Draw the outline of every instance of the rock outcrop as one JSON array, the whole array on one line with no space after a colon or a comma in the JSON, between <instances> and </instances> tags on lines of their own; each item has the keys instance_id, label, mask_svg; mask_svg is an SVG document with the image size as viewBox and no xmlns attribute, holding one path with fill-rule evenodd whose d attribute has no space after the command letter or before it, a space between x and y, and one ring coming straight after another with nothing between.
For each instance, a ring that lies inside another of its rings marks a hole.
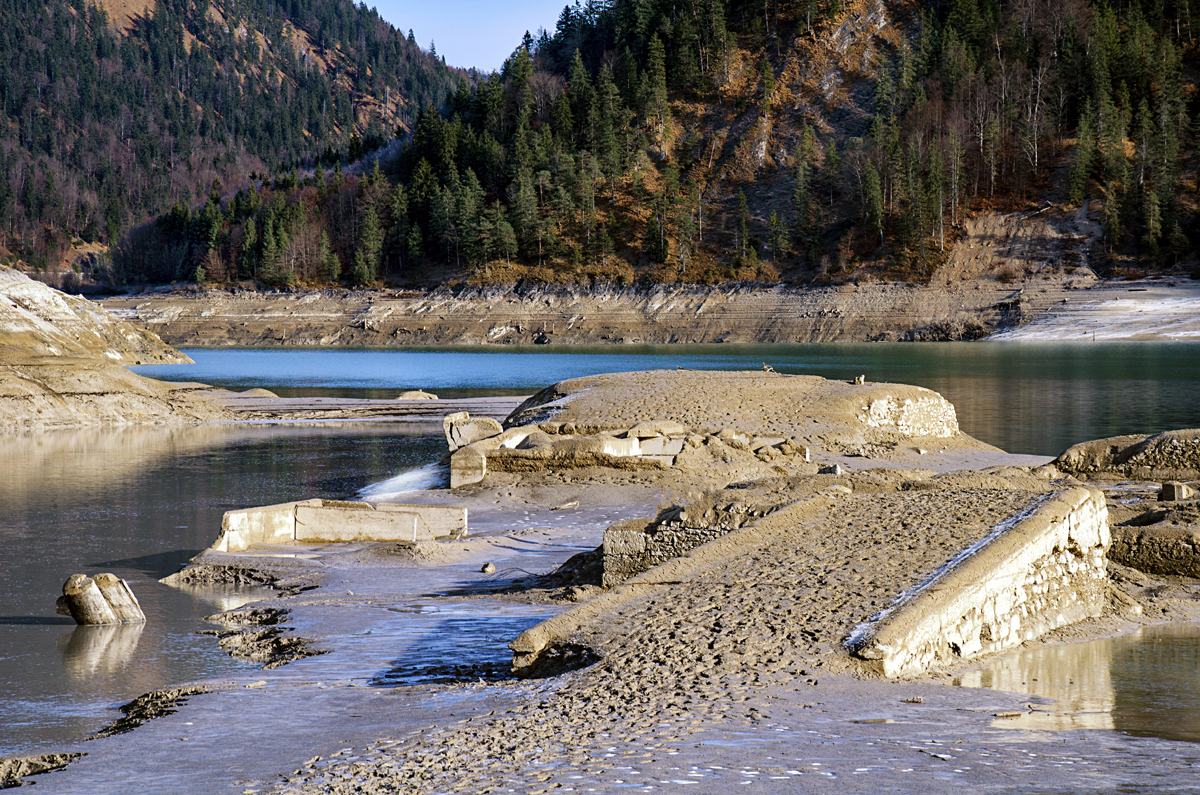
<instances>
[{"instance_id":1,"label":"rock outcrop","mask_svg":"<svg viewBox=\"0 0 1200 795\"><path fill-rule=\"evenodd\" d=\"M183 424L225 418L229 415L220 406L195 393L199 385L167 384L130 373L122 365L184 363L192 361L160 340L157 336L115 317L86 299L66 295L10 269L0 269L0 432L100 425L155 424Z\"/></svg>"}]
</instances>

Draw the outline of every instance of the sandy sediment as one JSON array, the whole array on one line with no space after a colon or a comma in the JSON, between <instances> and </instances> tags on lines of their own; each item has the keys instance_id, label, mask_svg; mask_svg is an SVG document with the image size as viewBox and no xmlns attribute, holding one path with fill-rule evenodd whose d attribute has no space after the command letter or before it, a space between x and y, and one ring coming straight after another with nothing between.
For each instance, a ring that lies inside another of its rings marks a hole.
<instances>
[{"instance_id":1,"label":"sandy sediment","mask_svg":"<svg viewBox=\"0 0 1200 795\"><path fill-rule=\"evenodd\" d=\"M523 401L525 397L485 397L454 399L423 398L417 399L367 399L324 397L282 398L269 394L257 394L267 390L251 390L240 393L223 390L208 390L198 394L214 401L240 421L258 422L343 420L360 421L381 421L436 425L440 426L445 415L466 410L472 416L504 419Z\"/></svg>"},{"instance_id":2,"label":"sandy sediment","mask_svg":"<svg viewBox=\"0 0 1200 795\"><path fill-rule=\"evenodd\" d=\"M1200 285L1187 281L1102 282L1094 278L1036 278L1008 283L973 279L923 286L862 283L823 288L670 286L648 290L559 288L497 288L456 292L328 291L277 294L237 293L215 290L106 298L102 304L120 316L154 331L172 344L192 346L391 346L503 344L597 344L742 343L982 339L1092 340L1137 339L1197 339Z\"/></svg>"},{"instance_id":3,"label":"sandy sediment","mask_svg":"<svg viewBox=\"0 0 1200 795\"><path fill-rule=\"evenodd\" d=\"M987 282L949 289L896 284L851 284L809 290L756 285L712 287L670 285L650 289L546 287L417 292L332 290L282 294L234 293L218 290L106 298L102 305L122 317L145 326L175 345L387 346L470 344L632 344L862 341L880 339L974 339L1013 320L1019 286Z\"/></svg>"}]
</instances>

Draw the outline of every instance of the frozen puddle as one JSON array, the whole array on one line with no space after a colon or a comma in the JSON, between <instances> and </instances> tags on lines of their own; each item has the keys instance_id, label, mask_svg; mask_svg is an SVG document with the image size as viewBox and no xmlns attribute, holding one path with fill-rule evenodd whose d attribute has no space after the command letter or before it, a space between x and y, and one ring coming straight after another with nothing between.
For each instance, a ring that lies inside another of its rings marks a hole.
<instances>
[{"instance_id":1,"label":"frozen puddle","mask_svg":"<svg viewBox=\"0 0 1200 795\"><path fill-rule=\"evenodd\" d=\"M404 628L399 632L397 648L399 653L394 666L371 681L372 685L385 686L462 682L492 681L511 678L510 671L512 656L508 643L526 629L558 612L559 607L502 604L491 602L431 606L423 605L407 608L389 608L392 612L404 614L396 617L396 626Z\"/></svg>"}]
</instances>

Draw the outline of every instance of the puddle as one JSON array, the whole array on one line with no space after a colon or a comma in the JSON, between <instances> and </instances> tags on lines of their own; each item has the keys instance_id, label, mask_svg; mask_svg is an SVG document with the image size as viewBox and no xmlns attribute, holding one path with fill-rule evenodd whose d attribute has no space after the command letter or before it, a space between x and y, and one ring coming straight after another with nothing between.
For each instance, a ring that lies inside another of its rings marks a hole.
<instances>
[{"instance_id":1,"label":"puddle","mask_svg":"<svg viewBox=\"0 0 1200 795\"><path fill-rule=\"evenodd\" d=\"M1144 628L1132 634L1116 638L1024 650L998 658L953 680L958 685L1028 693L1054 702L1030 704L1031 709L1013 717L998 717L995 727L1056 731L1078 729L1110 730L1138 736L1200 743L1200 624L1171 624Z\"/></svg>"},{"instance_id":2,"label":"puddle","mask_svg":"<svg viewBox=\"0 0 1200 795\"><path fill-rule=\"evenodd\" d=\"M507 644L527 628L561 611L559 607L520 605L481 602L441 606L419 605L403 608L390 608L390 612L402 612L406 616L387 633L402 653L389 670L373 678L370 684L388 687L407 685L460 682L495 681L511 678L512 653Z\"/></svg>"}]
</instances>

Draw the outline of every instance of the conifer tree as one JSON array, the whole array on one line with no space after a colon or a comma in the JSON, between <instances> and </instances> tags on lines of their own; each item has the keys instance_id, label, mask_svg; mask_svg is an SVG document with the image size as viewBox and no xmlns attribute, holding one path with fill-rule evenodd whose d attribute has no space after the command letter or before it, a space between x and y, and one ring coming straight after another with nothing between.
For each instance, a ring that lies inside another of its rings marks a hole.
<instances>
[{"instance_id":1,"label":"conifer tree","mask_svg":"<svg viewBox=\"0 0 1200 795\"><path fill-rule=\"evenodd\" d=\"M645 76L646 82L646 113L655 126L656 140L661 141L665 134L666 127L669 122L669 111L667 103L666 49L656 33L650 41L648 48L647 67Z\"/></svg>"},{"instance_id":2,"label":"conifer tree","mask_svg":"<svg viewBox=\"0 0 1200 795\"><path fill-rule=\"evenodd\" d=\"M318 252L318 260L326 278L330 281L336 283L341 277L341 264L336 254L332 250L328 234L323 230L320 234Z\"/></svg>"},{"instance_id":3,"label":"conifer tree","mask_svg":"<svg viewBox=\"0 0 1200 795\"><path fill-rule=\"evenodd\" d=\"M883 243L883 221L884 215L882 194L879 175L873 165L868 163L864 171L863 178L864 204L862 213L868 229L879 236L880 245Z\"/></svg>"},{"instance_id":4,"label":"conifer tree","mask_svg":"<svg viewBox=\"0 0 1200 795\"><path fill-rule=\"evenodd\" d=\"M373 280L379 266L379 256L383 251L383 231L379 227L379 216L374 208L369 205L362 215L362 230L359 234L359 246L368 269Z\"/></svg>"}]
</instances>

